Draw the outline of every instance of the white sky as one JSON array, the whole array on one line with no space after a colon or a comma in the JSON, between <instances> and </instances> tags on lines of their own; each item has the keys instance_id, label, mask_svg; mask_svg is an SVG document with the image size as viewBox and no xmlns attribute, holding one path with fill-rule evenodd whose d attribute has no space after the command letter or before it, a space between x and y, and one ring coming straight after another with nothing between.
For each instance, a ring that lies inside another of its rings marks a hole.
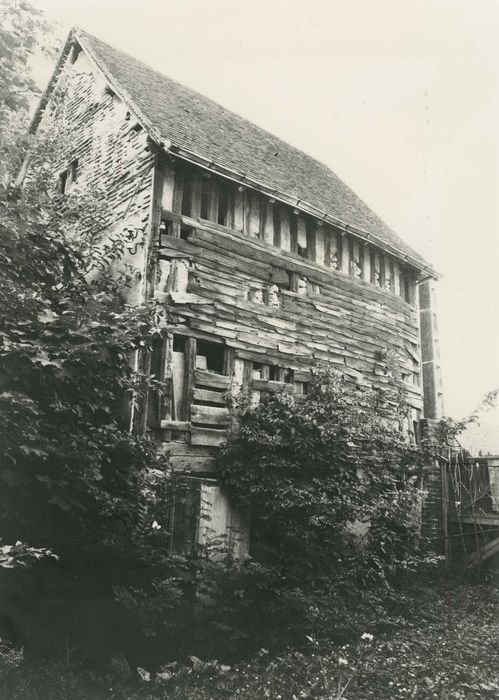
<instances>
[{"instance_id":1,"label":"white sky","mask_svg":"<svg viewBox=\"0 0 499 700\"><path fill-rule=\"evenodd\" d=\"M484 392L499 386L499 242L499 104L498 81L499 53L499 0L253 0L39 0L35 3L50 18L59 20L63 35L75 24L223 104L325 162L355 190L388 224L435 265L444 276L439 285L440 336L446 412L458 418L475 408ZM43 82L49 78L46 67L38 67Z\"/></svg>"}]
</instances>

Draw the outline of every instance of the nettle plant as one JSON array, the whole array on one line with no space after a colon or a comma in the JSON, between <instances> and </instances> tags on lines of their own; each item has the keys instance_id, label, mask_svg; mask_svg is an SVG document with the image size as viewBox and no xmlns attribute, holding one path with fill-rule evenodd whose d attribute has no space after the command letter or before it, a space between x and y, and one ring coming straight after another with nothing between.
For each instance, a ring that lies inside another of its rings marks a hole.
<instances>
[{"instance_id":1,"label":"nettle plant","mask_svg":"<svg viewBox=\"0 0 499 700\"><path fill-rule=\"evenodd\" d=\"M355 618L365 606L374 610L382 602L376 590L387 592L401 574L413 569L424 559L418 527L418 515L421 502L421 476L424 457L416 446L409 443L399 428L406 411L403 390L395 379L380 390L352 384L328 365L315 368L310 393L300 401L287 394L272 396L252 410L245 396L237 404L237 426L219 455L220 477L236 503L250 511L252 556L265 570L260 609L267 621L280 610L284 624L296 627L298 633L318 627L348 634L346 628L355 628Z\"/></svg>"}]
</instances>

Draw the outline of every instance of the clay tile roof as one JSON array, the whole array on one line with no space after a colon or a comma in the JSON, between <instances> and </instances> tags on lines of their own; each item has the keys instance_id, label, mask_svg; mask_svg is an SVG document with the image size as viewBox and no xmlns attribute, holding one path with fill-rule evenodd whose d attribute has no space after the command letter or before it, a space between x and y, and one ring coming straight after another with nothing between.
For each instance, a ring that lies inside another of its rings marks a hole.
<instances>
[{"instance_id":1,"label":"clay tile roof","mask_svg":"<svg viewBox=\"0 0 499 700\"><path fill-rule=\"evenodd\" d=\"M322 163L208 98L154 70L142 62L79 29L72 34L91 55L113 86L120 89L118 93L130 99L156 135L168 140L176 147L189 151L230 170L243 173L252 180L302 201L363 232L371 235L418 267L431 270L431 266L372 211L338 176Z\"/></svg>"}]
</instances>

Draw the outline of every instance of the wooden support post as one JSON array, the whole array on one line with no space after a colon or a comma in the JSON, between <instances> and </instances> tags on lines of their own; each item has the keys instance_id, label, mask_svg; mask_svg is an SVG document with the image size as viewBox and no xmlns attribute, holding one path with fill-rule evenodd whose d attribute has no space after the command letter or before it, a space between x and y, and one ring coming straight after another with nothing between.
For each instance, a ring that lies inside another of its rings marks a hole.
<instances>
[{"instance_id":1,"label":"wooden support post","mask_svg":"<svg viewBox=\"0 0 499 700\"><path fill-rule=\"evenodd\" d=\"M399 296L401 295L400 276L400 267L398 262L395 259L393 262L393 291L395 295Z\"/></svg>"},{"instance_id":2,"label":"wooden support post","mask_svg":"<svg viewBox=\"0 0 499 700\"><path fill-rule=\"evenodd\" d=\"M262 203L260 195L252 192L249 198L249 213L248 232L251 238L259 238L261 233L262 217L261 207Z\"/></svg>"},{"instance_id":3,"label":"wooden support post","mask_svg":"<svg viewBox=\"0 0 499 700\"><path fill-rule=\"evenodd\" d=\"M297 245L298 247L296 252L307 251L307 256L308 258L308 253L307 249L308 243L307 226L307 222L301 215L297 215Z\"/></svg>"},{"instance_id":4,"label":"wooden support post","mask_svg":"<svg viewBox=\"0 0 499 700\"><path fill-rule=\"evenodd\" d=\"M158 158L153 172L152 195L148 226L148 238L146 244L144 267L141 272L145 279L140 285L138 292L138 302L143 303L146 299L153 298L155 289L157 273L158 251L160 233L159 229L161 221L162 201L164 189L164 173Z\"/></svg>"},{"instance_id":5,"label":"wooden support post","mask_svg":"<svg viewBox=\"0 0 499 700\"><path fill-rule=\"evenodd\" d=\"M295 216L292 215L287 207L281 207L280 210L280 246L283 251L291 251L291 241L290 220L290 216Z\"/></svg>"},{"instance_id":6,"label":"wooden support post","mask_svg":"<svg viewBox=\"0 0 499 700\"><path fill-rule=\"evenodd\" d=\"M273 233L274 231L273 245L281 249L281 210L278 204L273 204Z\"/></svg>"},{"instance_id":7,"label":"wooden support post","mask_svg":"<svg viewBox=\"0 0 499 700\"><path fill-rule=\"evenodd\" d=\"M416 304L416 285L415 281L414 274L411 270L407 269L405 274L406 292L406 300L409 304L414 305Z\"/></svg>"},{"instance_id":8,"label":"wooden support post","mask_svg":"<svg viewBox=\"0 0 499 700\"><path fill-rule=\"evenodd\" d=\"M332 230L330 240L330 268L336 270L340 269L341 245L341 236L336 230Z\"/></svg>"},{"instance_id":9,"label":"wooden support post","mask_svg":"<svg viewBox=\"0 0 499 700\"><path fill-rule=\"evenodd\" d=\"M360 279L362 275L360 244L356 239L352 239L351 251L351 255L350 272L355 278Z\"/></svg>"},{"instance_id":10,"label":"wooden support post","mask_svg":"<svg viewBox=\"0 0 499 700\"><path fill-rule=\"evenodd\" d=\"M195 384L195 379L196 357L197 347L196 338L188 337L185 342L184 381L184 395L183 399L184 413L184 421L191 422L191 413ZM191 440L189 436L187 440Z\"/></svg>"},{"instance_id":11,"label":"wooden support post","mask_svg":"<svg viewBox=\"0 0 499 700\"><path fill-rule=\"evenodd\" d=\"M362 263L362 279L367 282L371 283L371 248L369 244L365 243L363 248Z\"/></svg>"},{"instance_id":12,"label":"wooden support post","mask_svg":"<svg viewBox=\"0 0 499 700\"><path fill-rule=\"evenodd\" d=\"M438 419L443 415L443 406L439 359L438 331L436 317L434 280L426 280L419 285L419 307L421 346L424 413L424 417Z\"/></svg>"},{"instance_id":13,"label":"wooden support post","mask_svg":"<svg viewBox=\"0 0 499 700\"><path fill-rule=\"evenodd\" d=\"M385 264L386 260L385 256L383 252L382 251L379 255L379 259L380 281L380 288L384 290L386 289L386 273Z\"/></svg>"},{"instance_id":14,"label":"wooden support post","mask_svg":"<svg viewBox=\"0 0 499 700\"><path fill-rule=\"evenodd\" d=\"M324 227L324 263L326 267L332 267L332 240L335 235L328 227Z\"/></svg>"},{"instance_id":15,"label":"wooden support post","mask_svg":"<svg viewBox=\"0 0 499 700\"><path fill-rule=\"evenodd\" d=\"M220 192L219 183L217 179L211 178L209 185L209 193L208 220L213 222L218 223L219 198Z\"/></svg>"},{"instance_id":16,"label":"wooden support post","mask_svg":"<svg viewBox=\"0 0 499 700\"><path fill-rule=\"evenodd\" d=\"M172 205L171 209L175 212L181 214L185 177L185 170L181 163L177 161L175 165L175 179L173 195L172 200Z\"/></svg>"},{"instance_id":17,"label":"wooden support post","mask_svg":"<svg viewBox=\"0 0 499 700\"><path fill-rule=\"evenodd\" d=\"M143 387L142 395L140 401L140 415L139 424L137 428L140 435L145 435L147 431L148 423L149 397L149 390L145 378L143 381L142 379ZM142 355L141 360L143 376L145 377L149 377L151 372L151 351L145 351Z\"/></svg>"},{"instance_id":18,"label":"wooden support post","mask_svg":"<svg viewBox=\"0 0 499 700\"><path fill-rule=\"evenodd\" d=\"M201 214L201 206L202 184L202 177L198 173L194 172L190 175L192 184L191 185L191 189L192 193L191 198L191 218L195 219L199 219Z\"/></svg>"},{"instance_id":19,"label":"wooden support post","mask_svg":"<svg viewBox=\"0 0 499 700\"><path fill-rule=\"evenodd\" d=\"M350 261L349 240L349 236L342 233L341 238L341 271L346 274L349 274L350 270Z\"/></svg>"},{"instance_id":20,"label":"wooden support post","mask_svg":"<svg viewBox=\"0 0 499 700\"><path fill-rule=\"evenodd\" d=\"M173 420L172 412L173 396L173 379L172 375L173 359L173 336L169 334L165 336L161 358L160 380L165 386L161 398L159 412L160 420ZM165 430L162 434L163 441L167 441L171 440L171 431Z\"/></svg>"},{"instance_id":21,"label":"wooden support post","mask_svg":"<svg viewBox=\"0 0 499 700\"><path fill-rule=\"evenodd\" d=\"M298 215L293 212L290 217L290 252L297 254L298 250Z\"/></svg>"},{"instance_id":22,"label":"wooden support post","mask_svg":"<svg viewBox=\"0 0 499 700\"><path fill-rule=\"evenodd\" d=\"M234 216L233 221L234 229L241 232L244 230L244 194L245 196L244 188L239 187L235 189L234 204Z\"/></svg>"},{"instance_id":23,"label":"wooden support post","mask_svg":"<svg viewBox=\"0 0 499 700\"><path fill-rule=\"evenodd\" d=\"M274 205L269 202L265 202L264 204L265 210L264 208L263 234L263 238L268 244L274 245Z\"/></svg>"},{"instance_id":24,"label":"wooden support post","mask_svg":"<svg viewBox=\"0 0 499 700\"><path fill-rule=\"evenodd\" d=\"M373 283L376 287L381 288L382 286L382 280L381 259L379 251L375 249L373 256L372 263L373 261L371 277Z\"/></svg>"},{"instance_id":25,"label":"wooden support post","mask_svg":"<svg viewBox=\"0 0 499 700\"><path fill-rule=\"evenodd\" d=\"M325 264L325 228L322 224L322 222L317 224L315 234L316 253L315 258L316 262L322 266L326 265Z\"/></svg>"},{"instance_id":26,"label":"wooden support post","mask_svg":"<svg viewBox=\"0 0 499 700\"><path fill-rule=\"evenodd\" d=\"M306 227L306 240L307 258L315 263L317 260L317 247L316 242L317 230L317 226L313 220L307 219L305 223Z\"/></svg>"}]
</instances>

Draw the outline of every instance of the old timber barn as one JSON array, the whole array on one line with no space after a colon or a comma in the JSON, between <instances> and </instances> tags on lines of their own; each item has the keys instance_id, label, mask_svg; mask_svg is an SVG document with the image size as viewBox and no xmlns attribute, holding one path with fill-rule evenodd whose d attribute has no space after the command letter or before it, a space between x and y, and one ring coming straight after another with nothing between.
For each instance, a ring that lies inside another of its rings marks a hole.
<instances>
[{"instance_id":1,"label":"old timber barn","mask_svg":"<svg viewBox=\"0 0 499 700\"><path fill-rule=\"evenodd\" d=\"M164 329L148 362L148 371L168 387L160 396L150 396L135 417L135 424L155 438L166 462L190 485L190 497L183 496L172 510L172 552L185 553L194 542L206 542L207 530L220 535L242 530L237 546L242 553L248 548L243 520L228 502L213 472L214 454L226 436L229 414L226 397L245 388L256 402L264 393L282 390L306 394L312 365L321 360L332 363L353 381L379 386L388 381L380 359L388 353L395 358L407 390L409 408L404 427L408 441L417 442L422 419L438 418L441 404L433 286L436 274L429 264L400 238L329 168L237 115L84 32L73 29L63 47L54 73L30 126L34 133L54 118L65 125L71 146L58 174L60 191L67 191L77 183L100 186L113 212L105 236L124 239L127 254L121 264L133 270L133 283L126 293L129 304L156 298L164 310ZM208 504L211 520L208 527L199 517L200 503Z\"/></svg>"}]
</instances>

